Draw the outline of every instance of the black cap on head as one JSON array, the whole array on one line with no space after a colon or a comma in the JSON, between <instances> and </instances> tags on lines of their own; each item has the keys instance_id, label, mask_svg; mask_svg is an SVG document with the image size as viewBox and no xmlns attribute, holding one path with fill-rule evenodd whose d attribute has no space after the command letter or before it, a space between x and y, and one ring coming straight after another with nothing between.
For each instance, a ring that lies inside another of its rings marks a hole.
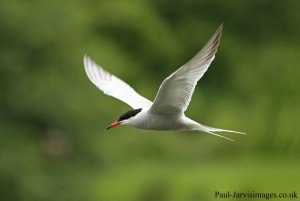
<instances>
[{"instance_id":1,"label":"black cap on head","mask_svg":"<svg viewBox=\"0 0 300 201\"><path fill-rule=\"evenodd\" d=\"M121 115L119 119L117 120L120 121L125 120L130 118L134 116L143 110L141 109L143 108L141 108L137 109L131 110Z\"/></svg>"}]
</instances>

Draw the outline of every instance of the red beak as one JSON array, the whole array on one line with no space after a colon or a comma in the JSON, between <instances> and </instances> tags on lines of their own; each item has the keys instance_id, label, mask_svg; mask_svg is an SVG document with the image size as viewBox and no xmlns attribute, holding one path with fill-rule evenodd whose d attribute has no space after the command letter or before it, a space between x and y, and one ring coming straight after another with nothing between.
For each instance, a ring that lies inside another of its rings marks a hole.
<instances>
[{"instance_id":1,"label":"red beak","mask_svg":"<svg viewBox=\"0 0 300 201\"><path fill-rule=\"evenodd\" d=\"M107 130L111 128L115 127L121 124L121 122L117 121L113 123L108 127L105 129Z\"/></svg>"}]
</instances>

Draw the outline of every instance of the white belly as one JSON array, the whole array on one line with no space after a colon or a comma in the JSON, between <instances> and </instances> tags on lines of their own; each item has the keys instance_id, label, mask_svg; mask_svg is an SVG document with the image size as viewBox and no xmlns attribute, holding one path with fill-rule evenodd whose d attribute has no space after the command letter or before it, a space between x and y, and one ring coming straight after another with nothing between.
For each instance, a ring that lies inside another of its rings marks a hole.
<instances>
[{"instance_id":1,"label":"white belly","mask_svg":"<svg viewBox=\"0 0 300 201\"><path fill-rule=\"evenodd\" d=\"M137 116L134 121L130 123L131 126L142 129L149 130L159 130L163 131L172 130L192 130L193 126L196 122L193 121L187 118L183 115L159 115L151 113L145 112L138 115Z\"/></svg>"}]
</instances>

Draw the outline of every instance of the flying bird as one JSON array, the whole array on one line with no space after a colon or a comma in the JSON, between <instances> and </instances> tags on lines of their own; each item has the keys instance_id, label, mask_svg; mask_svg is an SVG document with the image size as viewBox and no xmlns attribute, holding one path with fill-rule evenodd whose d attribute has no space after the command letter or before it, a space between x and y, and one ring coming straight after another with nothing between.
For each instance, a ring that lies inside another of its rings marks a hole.
<instances>
[{"instance_id":1,"label":"flying bird","mask_svg":"<svg viewBox=\"0 0 300 201\"><path fill-rule=\"evenodd\" d=\"M202 49L190 60L166 78L161 84L153 102L142 96L126 83L117 77L105 70L86 55L84 57L84 65L85 71L88 77L93 84L107 95L111 96L124 102L133 108L133 109L121 115L118 120L110 125L107 129L109 129L121 125L129 125L140 129L164 131L201 131L233 141L232 139L218 134L215 132L227 132L245 134L245 133L229 130L211 127L203 125L185 116L184 112L185 112L190 102L196 85L207 70L214 58L219 46L223 27L222 23Z\"/></svg>"}]
</instances>

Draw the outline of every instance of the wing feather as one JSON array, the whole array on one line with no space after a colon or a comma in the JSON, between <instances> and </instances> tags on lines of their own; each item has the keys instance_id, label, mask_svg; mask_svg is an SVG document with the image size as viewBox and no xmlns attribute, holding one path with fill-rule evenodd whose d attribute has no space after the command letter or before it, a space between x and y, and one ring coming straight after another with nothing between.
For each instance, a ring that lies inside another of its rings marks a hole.
<instances>
[{"instance_id":1,"label":"wing feather","mask_svg":"<svg viewBox=\"0 0 300 201\"><path fill-rule=\"evenodd\" d=\"M220 39L222 34L223 24L221 24L214 34L202 49L189 61L165 79L162 83L157 94L150 111L154 113L163 114L175 114L184 113L188 106L190 101L196 85L198 81L204 74L215 57L218 47L220 43Z\"/></svg>"},{"instance_id":2,"label":"wing feather","mask_svg":"<svg viewBox=\"0 0 300 201\"><path fill-rule=\"evenodd\" d=\"M126 83L117 77L104 70L101 66L98 65L86 55L84 57L84 65L85 71L87 75L91 82L105 94L111 96L124 102L131 106L133 109L142 108L150 108L152 104L152 102L139 94L130 86Z\"/></svg>"}]
</instances>

